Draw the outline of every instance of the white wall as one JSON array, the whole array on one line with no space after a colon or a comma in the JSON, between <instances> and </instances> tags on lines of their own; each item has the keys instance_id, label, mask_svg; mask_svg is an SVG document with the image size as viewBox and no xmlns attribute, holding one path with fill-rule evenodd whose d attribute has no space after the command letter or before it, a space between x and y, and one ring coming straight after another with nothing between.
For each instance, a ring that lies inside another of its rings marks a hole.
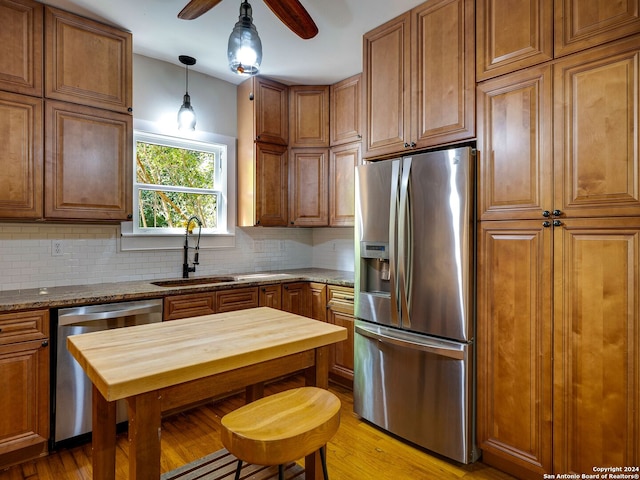
<instances>
[{"instance_id":1,"label":"white wall","mask_svg":"<svg viewBox=\"0 0 640 480\"><path fill-rule=\"evenodd\" d=\"M181 276L182 260L182 238L176 240L176 250L136 252L123 252L119 250L120 225L70 225L39 223L0 223L0 291L44 287L177 277ZM296 228L256 228L236 228L235 247L216 250L202 250L196 276L312 267L353 270L353 228L300 229ZM185 74L183 66L170 64L134 54L134 118L152 122L175 118L184 94ZM189 72L189 91L197 116L197 128L218 134L236 137L236 88L233 84L197 73ZM62 256L52 256L52 244L53 240L62 240Z\"/></svg>"}]
</instances>

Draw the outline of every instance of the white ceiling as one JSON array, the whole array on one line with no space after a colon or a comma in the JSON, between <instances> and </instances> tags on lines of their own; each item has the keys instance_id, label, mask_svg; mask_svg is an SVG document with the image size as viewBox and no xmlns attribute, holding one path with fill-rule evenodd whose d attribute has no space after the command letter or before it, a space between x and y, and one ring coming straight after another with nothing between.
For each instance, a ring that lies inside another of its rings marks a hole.
<instances>
[{"instance_id":1,"label":"white ceiling","mask_svg":"<svg viewBox=\"0 0 640 480\"><path fill-rule=\"evenodd\" d=\"M260 74L291 84L331 84L362 71L362 34L425 1L423 0L300 0L318 26L319 34L311 40L302 40L285 27L261 0L252 0L253 18L263 44L263 61ZM133 49L135 53L179 65L178 55L189 55L197 59L194 70L237 84L246 79L230 72L227 65L226 52L228 38L234 25L238 20L240 0L225 0L196 20L187 21L178 19L177 14L189 0L44 0L44 3L126 29L133 33Z\"/></svg>"}]
</instances>

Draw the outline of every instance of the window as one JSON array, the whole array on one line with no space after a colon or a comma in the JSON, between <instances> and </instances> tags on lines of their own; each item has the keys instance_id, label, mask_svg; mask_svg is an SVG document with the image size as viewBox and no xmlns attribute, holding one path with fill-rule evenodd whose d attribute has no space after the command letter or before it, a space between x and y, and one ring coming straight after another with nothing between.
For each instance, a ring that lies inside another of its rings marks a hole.
<instances>
[{"instance_id":1,"label":"window","mask_svg":"<svg viewBox=\"0 0 640 480\"><path fill-rule=\"evenodd\" d=\"M175 236L184 235L186 223L191 216L195 215L202 221L202 237L220 237L233 235L235 226L235 138L197 132L192 138L182 138L139 129L139 124L134 131L133 221L123 223L121 236L135 239L121 242L122 250L136 249L176 248ZM204 241L203 247L230 246L229 242L216 243L211 241ZM144 239L136 242L135 237ZM167 241L158 240L164 237Z\"/></svg>"},{"instance_id":2,"label":"window","mask_svg":"<svg viewBox=\"0 0 640 480\"><path fill-rule=\"evenodd\" d=\"M227 232L226 217L226 146L136 132L135 138L134 219L134 233L183 233L187 220L195 214L202 222L203 233Z\"/></svg>"}]
</instances>

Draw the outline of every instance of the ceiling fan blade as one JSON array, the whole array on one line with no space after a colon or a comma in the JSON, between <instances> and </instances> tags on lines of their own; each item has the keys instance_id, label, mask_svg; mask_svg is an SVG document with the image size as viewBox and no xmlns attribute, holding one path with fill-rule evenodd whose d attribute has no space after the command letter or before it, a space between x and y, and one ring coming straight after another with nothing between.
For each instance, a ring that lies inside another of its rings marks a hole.
<instances>
[{"instance_id":1,"label":"ceiling fan blade","mask_svg":"<svg viewBox=\"0 0 640 480\"><path fill-rule=\"evenodd\" d=\"M211 9L217 5L222 0L191 0L181 11L178 15L178 18L185 20L192 20L197 18Z\"/></svg>"},{"instance_id":2,"label":"ceiling fan blade","mask_svg":"<svg viewBox=\"0 0 640 480\"><path fill-rule=\"evenodd\" d=\"M267 5L280 20L292 31L303 39L310 39L317 35L318 29L313 20L306 10L298 0L263 0Z\"/></svg>"}]
</instances>

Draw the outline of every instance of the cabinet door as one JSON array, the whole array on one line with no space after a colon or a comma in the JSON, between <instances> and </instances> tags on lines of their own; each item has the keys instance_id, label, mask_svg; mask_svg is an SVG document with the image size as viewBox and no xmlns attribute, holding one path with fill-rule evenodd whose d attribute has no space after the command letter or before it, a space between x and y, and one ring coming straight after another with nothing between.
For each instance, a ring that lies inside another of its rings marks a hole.
<instances>
[{"instance_id":1,"label":"cabinet door","mask_svg":"<svg viewBox=\"0 0 640 480\"><path fill-rule=\"evenodd\" d=\"M244 309L258 307L258 287L253 288L240 288L216 292L216 312L220 313Z\"/></svg>"},{"instance_id":2,"label":"cabinet door","mask_svg":"<svg viewBox=\"0 0 640 480\"><path fill-rule=\"evenodd\" d=\"M3 52L0 56L0 89L23 94L42 96L43 39L43 4L30 0L0 0L0 43L3 47Z\"/></svg>"},{"instance_id":3,"label":"cabinet door","mask_svg":"<svg viewBox=\"0 0 640 480\"><path fill-rule=\"evenodd\" d=\"M289 126L290 134L288 147L329 147L329 86L320 86L289 86Z\"/></svg>"},{"instance_id":4,"label":"cabinet door","mask_svg":"<svg viewBox=\"0 0 640 480\"><path fill-rule=\"evenodd\" d=\"M555 279L554 306L554 472L581 474L592 471L593 466L640 466L640 396L638 386L640 375L640 314L639 310L640 218L592 219L563 220L563 226L554 228L554 273Z\"/></svg>"},{"instance_id":5,"label":"cabinet door","mask_svg":"<svg viewBox=\"0 0 640 480\"><path fill-rule=\"evenodd\" d=\"M544 473L552 472L552 340L551 319L552 285L551 261L552 229L543 227L540 221L481 222L478 237L477 384L477 430L479 447L483 450L483 461L524 479L540 479Z\"/></svg>"},{"instance_id":6,"label":"cabinet door","mask_svg":"<svg viewBox=\"0 0 640 480\"><path fill-rule=\"evenodd\" d=\"M311 310L310 314L311 318L321 321L326 321L327 313L327 285L323 283L317 283L313 282L309 284L311 303Z\"/></svg>"},{"instance_id":7,"label":"cabinet door","mask_svg":"<svg viewBox=\"0 0 640 480\"><path fill-rule=\"evenodd\" d=\"M358 74L334 84L330 88L330 145L332 146L361 141L362 137L361 110L361 81L362 75Z\"/></svg>"},{"instance_id":8,"label":"cabinet door","mask_svg":"<svg viewBox=\"0 0 640 480\"><path fill-rule=\"evenodd\" d=\"M309 284L306 282L295 282L282 285L282 310L304 316L310 317L311 307Z\"/></svg>"},{"instance_id":9,"label":"cabinet door","mask_svg":"<svg viewBox=\"0 0 640 480\"><path fill-rule=\"evenodd\" d=\"M570 217L640 216L640 109L640 37L636 37L568 57L554 64L554 140L555 196L554 207Z\"/></svg>"},{"instance_id":10,"label":"cabinet door","mask_svg":"<svg viewBox=\"0 0 640 480\"><path fill-rule=\"evenodd\" d=\"M0 345L0 376L4 385L0 392L0 410L4 413L0 422L0 469L46 454L49 434L49 356L48 341L38 340L4 345Z\"/></svg>"},{"instance_id":11,"label":"cabinet door","mask_svg":"<svg viewBox=\"0 0 640 480\"><path fill-rule=\"evenodd\" d=\"M282 145L287 145L289 136L288 91L287 86L265 78L259 77L253 77L253 86L252 99L255 103L254 107L255 137L256 141L271 143Z\"/></svg>"},{"instance_id":12,"label":"cabinet door","mask_svg":"<svg viewBox=\"0 0 640 480\"><path fill-rule=\"evenodd\" d=\"M432 0L411 11L411 43L412 47L411 66L411 148L421 148L438 145L471 138L475 136L475 21L473 0Z\"/></svg>"},{"instance_id":13,"label":"cabinet door","mask_svg":"<svg viewBox=\"0 0 640 480\"><path fill-rule=\"evenodd\" d=\"M270 307L276 309L282 309L282 288L280 284L275 285L269 285L263 286L259 288L259 306Z\"/></svg>"},{"instance_id":14,"label":"cabinet door","mask_svg":"<svg viewBox=\"0 0 640 480\"><path fill-rule=\"evenodd\" d=\"M361 163L361 142L343 145L336 147L332 147L330 152L329 173L329 226L354 226L355 216L355 167Z\"/></svg>"},{"instance_id":15,"label":"cabinet door","mask_svg":"<svg viewBox=\"0 0 640 480\"><path fill-rule=\"evenodd\" d=\"M55 219L114 220L122 221L130 218L132 208L132 116L88 107L53 101L46 101L45 193L45 217Z\"/></svg>"},{"instance_id":16,"label":"cabinet door","mask_svg":"<svg viewBox=\"0 0 640 480\"><path fill-rule=\"evenodd\" d=\"M258 141L255 145L255 159L256 163L255 182L255 205L256 217L255 224L263 226L286 226L288 215L288 171L287 150L286 146L267 144Z\"/></svg>"},{"instance_id":17,"label":"cabinet door","mask_svg":"<svg viewBox=\"0 0 640 480\"><path fill-rule=\"evenodd\" d=\"M214 291L207 293L200 293L177 295L168 296L164 298L163 305L163 320L172 320L216 313L216 296Z\"/></svg>"},{"instance_id":18,"label":"cabinet door","mask_svg":"<svg viewBox=\"0 0 640 480\"><path fill-rule=\"evenodd\" d=\"M45 97L91 106L123 113L131 112L132 104L132 35L119 29L103 24L51 7L45 7Z\"/></svg>"},{"instance_id":19,"label":"cabinet door","mask_svg":"<svg viewBox=\"0 0 640 480\"><path fill-rule=\"evenodd\" d=\"M553 210L552 99L551 66L530 68L526 70L484 82L478 85L478 132L477 141L479 162L478 189L479 217L483 220L498 219L542 219L543 210Z\"/></svg>"},{"instance_id":20,"label":"cabinet door","mask_svg":"<svg viewBox=\"0 0 640 480\"><path fill-rule=\"evenodd\" d=\"M0 156L0 218L27 219L39 219L43 215L43 103L41 99L0 91L0 145Z\"/></svg>"},{"instance_id":21,"label":"cabinet door","mask_svg":"<svg viewBox=\"0 0 640 480\"><path fill-rule=\"evenodd\" d=\"M591 0L587 1L577 0L555 0L555 57L562 56L595 46L640 32L640 0Z\"/></svg>"},{"instance_id":22,"label":"cabinet door","mask_svg":"<svg viewBox=\"0 0 640 480\"><path fill-rule=\"evenodd\" d=\"M328 301L327 318L327 322L347 329L347 339L331 346L330 350L329 373L332 380L350 388L353 388L354 350L354 297L353 288L328 285L327 290Z\"/></svg>"},{"instance_id":23,"label":"cabinet door","mask_svg":"<svg viewBox=\"0 0 640 480\"><path fill-rule=\"evenodd\" d=\"M363 96L365 117L364 148L363 157L369 158L403 151L410 140L410 104L411 100L410 67L410 13L407 12L364 35L363 57Z\"/></svg>"},{"instance_id":24,"label":"cabinet door","mask_svg":"<svg viewBox=\"0 0 640 480\"><path fill-rule=\"evenodd\" d=\"M325 148L321 149L303 148L305 149L291 149L289 169L289 205L290 209L289 216L291 225L302 226L328 226L328 200L329 150Z\"/></svg>"},{"instance_id":25,"label":"cabinet door","mask_svg":"<svg viewBox=\"0 0 640 480\"><path fill-rule=\"evenodd\" d=\"M512 2L489 0L476 0L476 80L479 81L535 65L553 59L553 0L531 0Z\"/></svg>"}]
</instances>

